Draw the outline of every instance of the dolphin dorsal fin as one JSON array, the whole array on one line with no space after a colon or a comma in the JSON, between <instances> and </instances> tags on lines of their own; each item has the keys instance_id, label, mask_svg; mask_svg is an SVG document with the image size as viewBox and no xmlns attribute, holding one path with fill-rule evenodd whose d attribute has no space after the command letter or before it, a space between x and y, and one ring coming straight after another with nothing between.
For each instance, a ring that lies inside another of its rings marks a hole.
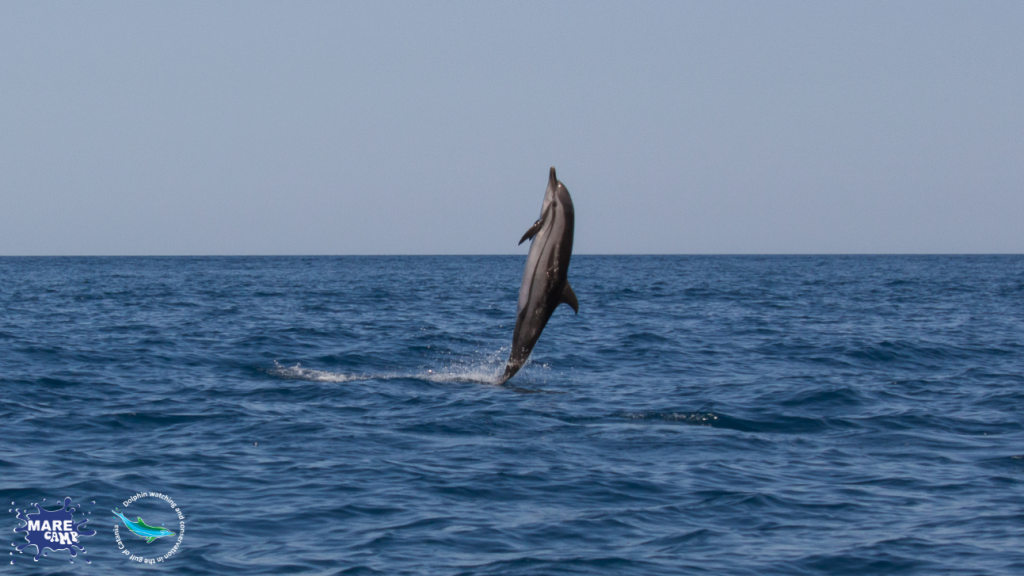
<instances>
[{"instance_id":1,"label":"dolphin dorsal fin","mask_svg":"<svg viewBox=\"0 0 1024 576\"><path fill-rule=\"evenodd\" d=\"M569 304L574 310L574 312L578 314L579 308L579 304L576 296L570 284L566 282L560 298L559 304Z\"/></svg>"},{"instance_id":2,"label":"dolphin dorsal fin","mask_svg":"<svg viewBox=\"0 0 1024 576\"><path fill-rule=\"evenodd\" d=\"M537 233L540 229L543 223L543 219L538 219L526 232L521 239L518 244L522 245L521 244L528 239L532 239Z\"/></svg>"}]
</instances>

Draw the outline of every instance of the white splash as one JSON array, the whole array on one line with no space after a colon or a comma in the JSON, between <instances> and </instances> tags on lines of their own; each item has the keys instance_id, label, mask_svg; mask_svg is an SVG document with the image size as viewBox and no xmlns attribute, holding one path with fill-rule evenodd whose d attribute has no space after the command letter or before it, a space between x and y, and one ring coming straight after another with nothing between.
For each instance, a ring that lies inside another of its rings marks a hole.
<instances>
[{"instance_id":1,"label":"white splash","mask_svg":"<svg viewBox=\"0 0 1024 576\"><path fill-rule=\"evenodd\" d=\"M370 373L344 373L304 368L299 364L292 366L284 366L275 361L273 368L267 370L268 374L284 379L334 383L356 382L372 380L415 379L425 380L437 383L474 383L495 384L504 369L503 351L499 350L479 361L459 362L437 369L430 369L408 372Z\"/></svg>"},{"instance_id":2,"label":"white splash","mask_svg":"<svg viewBox=\"0 0 1024 576\"><path fill-rule=\"evenodd\" d=\"M505 363L504 359L507 354L507 349L501 349L486 355L482 358L463 362L456 362L437 370L427 370L426 373L421 373L413 376L435 382L442 383L447 382L466 383L470 382L492 384L496 383L503 371Z\"/></svg>"},{"instance_id":3,"label":"white splash","mask_svg":"<svg viewBox=\"0 0 1024 576\"><path fill-rule=\"evenodd\" d=\"M318 382L341 383L346 382L394 377L394 375L352 374L340 373L304 368L299 364L290 367L281 365L275 360L274 368L268 369L267 373L284 379L295 380L302 380Z\"/></svg>"}]
</instances>

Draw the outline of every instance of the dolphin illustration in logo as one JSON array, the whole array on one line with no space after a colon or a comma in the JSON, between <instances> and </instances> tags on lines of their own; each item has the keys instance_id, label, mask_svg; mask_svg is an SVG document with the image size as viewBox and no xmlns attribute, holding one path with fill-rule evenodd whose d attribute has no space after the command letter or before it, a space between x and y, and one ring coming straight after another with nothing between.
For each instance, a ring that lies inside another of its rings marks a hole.
<instances>
[{"instance_id":1,"label":"dolphin illustration in logo","mask_svg":"<svg viewBox=\"0 0 1024 576\"><path fill-rule=\"evenodd\" d=\"M567 274L572 250L574 227L574 206L568 191L562 182L557 180L555 168L551 167L540 217L523 236L519 243L532 239L519 294L512 347L504 373L497 383L502 384L516 374L526 361L555 309L561 304L569 304L578 314L579 305L575 294L567 279Z\"/></svg>"},{"instance_id":2,"label":"dolphin illustration in logo","mask_svg":"<svg viewBox=\"0 0 1024 576\"><path fill-rule=\"evenodd\" d=\"M175 533L163 527L155 527L147 525L140 516L135 522L128 520L121 512L113 511L114 515L119 517L128 529L133 533L151 543L158 538L175 535Z\"/></svg>"}]
</instances>

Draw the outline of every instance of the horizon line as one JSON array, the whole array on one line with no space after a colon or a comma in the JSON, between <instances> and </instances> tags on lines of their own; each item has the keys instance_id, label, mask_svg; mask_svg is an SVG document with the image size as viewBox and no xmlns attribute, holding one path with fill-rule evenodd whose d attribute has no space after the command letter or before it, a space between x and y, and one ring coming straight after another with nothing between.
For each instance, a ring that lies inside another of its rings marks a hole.
<instances>
[{"instance_id":1,"label":"horizon line","mask_svg":"<svg viewBox=\"0 0 1024 576\"><path fill-rule=\"evenodd\" d=\"M356 257L509 257L527 256L527 253L496 253L416 254L411 254L27 254L5 255L0 254L0 258L247 258L319 258ZM649 256L716 257L738 257L742 256L759 257L771 256L788 257L804 256L809 257L834 256L1022 256L1024 253L1016 252L822 252L771 252L759 253L755 252L743 253L652 253L579 253L572 256L597 256L601 257L620 256L626 257Z\"/></svg>"}]
</instances>

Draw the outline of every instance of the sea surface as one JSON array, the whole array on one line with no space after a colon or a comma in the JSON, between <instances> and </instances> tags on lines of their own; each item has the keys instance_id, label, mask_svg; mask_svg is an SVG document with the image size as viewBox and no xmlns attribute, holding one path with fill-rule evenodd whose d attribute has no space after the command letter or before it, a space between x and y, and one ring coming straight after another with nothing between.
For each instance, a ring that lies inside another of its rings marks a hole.
<instances>
[{"instance_id":1,"label":"sea surface","mask_svg":"<svg viewBox=\"0 0 1024 576\"><path fill-rule=\"evenodd\" d=\"M1 537L3 574L78 574L627 575L1024 574L1024 256L575 256L568 275L581 304L578 316L566 305L553 315L527 366L503 387L494 385L509 351L524 255L469 257L342 257L0 258L0 499L9 511ZM25 549L24 514L59 509L67 498L95 535L80 537L85 551ZM175 533L149 542L129 532L114 510Z\"/></svg>"}]
</instances>

